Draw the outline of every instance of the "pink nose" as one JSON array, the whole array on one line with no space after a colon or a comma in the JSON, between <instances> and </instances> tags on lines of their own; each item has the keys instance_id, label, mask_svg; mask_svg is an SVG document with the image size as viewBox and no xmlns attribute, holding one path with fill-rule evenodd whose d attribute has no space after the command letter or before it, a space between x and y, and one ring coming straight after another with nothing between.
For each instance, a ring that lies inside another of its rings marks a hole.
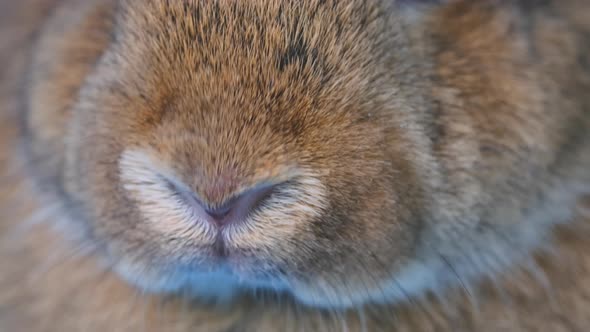
<instances>
[{"instance_id":1,"label":"pink nose","mask_svg":"<svg viewBox=\"0 0 590 332\"><path fill-rule=\"evenodd\" d=\"M242 222L252 213L263 204L265 200L271 193L274 187L271 185L263 185L250 190L248 190L232 198L217 206L210 206L201 202L196 202L201 206L197 210L202 213L201 217L213 224L219 227L223 227L227 225Z\"/></svg>"}]
</instances>

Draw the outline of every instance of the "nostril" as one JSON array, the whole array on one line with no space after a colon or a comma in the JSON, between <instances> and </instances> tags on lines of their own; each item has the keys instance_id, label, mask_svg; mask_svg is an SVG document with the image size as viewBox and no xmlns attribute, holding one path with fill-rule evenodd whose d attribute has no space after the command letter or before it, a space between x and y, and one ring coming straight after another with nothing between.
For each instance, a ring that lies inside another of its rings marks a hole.
<instances>
[{"instance_id":1,"label":"nostril","mask_svg":"<svg viewBox=\"0 0 590 332\"><path fill-rule=\"evenodd\" d=\"M188 187L163 177L161 178L165 180L167 187L180 197L190 206L197 217L211 224L221 227L231 224L239 223L247 219L252 213L263 205L266 200L278 186L277 184L262 184L240 193L226 200L220 204L214 205L205 200L199 199Z\"/></svg>"},{"instance_id":2,"label":"nostril","mask_svg":"<svg viewBox=\"0 0 590 332\"><path fill-rule=\"evenodd\" d=\"M221 227L229 224L233 224L241 222L248 218L251 213L263 204L264 200L271 194L275 186L273 185L262 185L244 192L230 199L218 207L206 207L204 210L214 223Z\"/></svg>"},{"instance_id":3,"label":"nostril","mask_svg":"<svg viewBox=\"0 0 590 332\"><path fill-rule=\"evenodd\" d=\"M215 208L205 208L205 212L214 219L216 220L220 220L226 217L230 212L233 206L233 202L230 204L226 204L223 206Z\"/></svg>"}]
</instances>

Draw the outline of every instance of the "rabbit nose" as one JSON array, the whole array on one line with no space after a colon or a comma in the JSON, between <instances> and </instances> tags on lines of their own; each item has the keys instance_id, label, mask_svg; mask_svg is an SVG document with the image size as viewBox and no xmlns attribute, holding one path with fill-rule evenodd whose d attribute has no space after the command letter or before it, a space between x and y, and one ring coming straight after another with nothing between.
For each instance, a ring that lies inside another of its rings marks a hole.
<instances>
[{"instance_id":1,"label":"rabbit nose","mask_svg":"<svg viewBox=\"0 0 590 332\"><path fill-rule=\"evenodd\" d=\"M219 227L223 227L232 224L236 224L243 221L259 208L270 195L274 187L273 185L262 185L241 193L218 206L209 206L201 203L203 210L206 214L205 219L209 222L214 224Z\"/></svg>"},{"instance_id":2,"label":"rabbit nose","mask_svg":"<svg viewBox=\"0 0 590 332\"><path fill-rule=\"evenodd\" d=\"M212 208L205 208L205 212L212 218L216 220L223 220L229 213L232 209L234 204L233 205L233 201L231 204L226 204L226 205L222 207Z\"/></svg>"}]
</instances>

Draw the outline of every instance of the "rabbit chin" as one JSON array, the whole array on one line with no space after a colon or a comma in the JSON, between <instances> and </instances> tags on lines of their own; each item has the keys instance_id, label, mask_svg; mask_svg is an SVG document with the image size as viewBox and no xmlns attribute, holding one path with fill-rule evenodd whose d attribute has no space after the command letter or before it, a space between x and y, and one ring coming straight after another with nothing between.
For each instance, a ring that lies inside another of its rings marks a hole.
<instances>
[{"instance_id":1,"label":"rabbit chin","mask_svg":"<svg viewBox=\"0 0 590 332\"><path fill-rule=\"evenodd\" d=\"M229 304L239 296L250 293L255 294L263 293L284 294L289 293L288 283L278 278L269 277L247 277L239 275L225 268L220 267L215 269L199 270L192 268L173 268L155 271L140 271L132 265L123 263L115 267L115 271L126 281L138 288L144 293L161 294L179 294L183 298L193 299L204 302L224 305Z\"/></svg>"},{"instance_id":2,"label":"rabbit chin","mask_svg":"<svg viewBox=\"0 0 590 332\"><path fill-rule=\"evenodd\" d=\"M365 289L359 287L343 289L335 289L320 280L308 282L300 282L296 280L287 280L270 275L260 276L248 276L240 275L225 267L212 268L199 270L192 268L148 269L136 264L121 262L114 267L114 271L122 278L145 294L162 294L167 295L176 294L185 299L216 305L230 305L241 296L248 295L256 297L290 299L301 305L312 308L335 310L344 310L363 305L369 302L387 302L403 299L406 295L394 287L386 291L387 287L381 287L372 294L367 293ZM386 294L389 299L377 298Z\"/></svg>"},{"instance_id":3,"label":"rabbit chin","mask_svg":"<svg viewBox=\"0 0 590 332\"><path fill-rule=\"evenodd\" d=\"M206 269L186 268L153 269L135 264L121 262L114 267L114 271L127 282L146 294L177 295L184 299L193 300L203 303L223 306L230 305L242 296L248 296L292 300L301 305L310 308L334 310L344 310L364 305L368 303L393 303L406 299L408 295L404 290L400 290L399 285L386 280L372 292L365 287L354 287L336 288L330 287L331 283L320 280L312 280L304 282L275 277L269 274L262 276L246 276L237 274L227 267L210 268ZM424 278L419 274L413 274L411 282L404 285L412 293L422 288L422 282L429 282L428 278Z\"/></svg>"}]
</instances>

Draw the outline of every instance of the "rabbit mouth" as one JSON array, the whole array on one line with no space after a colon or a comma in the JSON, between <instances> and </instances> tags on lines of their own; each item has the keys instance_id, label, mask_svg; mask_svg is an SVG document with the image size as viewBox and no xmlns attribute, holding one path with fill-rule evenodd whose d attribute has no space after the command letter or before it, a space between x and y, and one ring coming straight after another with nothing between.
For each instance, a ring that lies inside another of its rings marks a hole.
<instances>
[{"instance_id":1,"label":"rabbit mouth","mask_svg":"<svg viewBox=\"0 0 590 332\"><path fill-rule=\"evenodd\" d=\"M228 262L224 261L207 267L199 266L200 267L182 265L166 268L151 269L141 268L143 272L138 274L138 266L131 264L121 264L115 270L128 282L145 292L159 294L182 294L182 296L201 301L230 302L240 296L261 292L287 295L290 291L289 282L278 273L269 271L260 271L254 275L246 275L237 273L235 269L231 268Z\"/></svg>"},{"instance_id":2,"label":"rabbit mouth","mask_svg":"<svg viewBox=\"0 0 590 332\"><path fill-rule=\"evenodd\" d=\"M159 293L174 293L188 290L200 297L225 298L227 294L264 290L274 292L282 292L290 290L289 281L294 277L287 272L298 249L293 244L293 239L306 232L312 219L319 217L327 204L327 190L317 174L308 170L299 168L282 178L260 181L243 189L238 188L235 193L213 204L211 199L204 200L175 176L174 172L150 152L139 150L124 151L119 161L119 173L120 187L130 203L129 208L135 212L135 222L142 235L140 247L133 247L132 240L113 243L115 247L121 245L128 250L115 250L114 256L129 255L115 270L126 280L144 290ZM220 188L214 186L208 196L215 197ZM211 290L212 285L224 289L216 291ZM148 252L148 256L142 256L140 252Z\"/></svg>"}]
</instances>

